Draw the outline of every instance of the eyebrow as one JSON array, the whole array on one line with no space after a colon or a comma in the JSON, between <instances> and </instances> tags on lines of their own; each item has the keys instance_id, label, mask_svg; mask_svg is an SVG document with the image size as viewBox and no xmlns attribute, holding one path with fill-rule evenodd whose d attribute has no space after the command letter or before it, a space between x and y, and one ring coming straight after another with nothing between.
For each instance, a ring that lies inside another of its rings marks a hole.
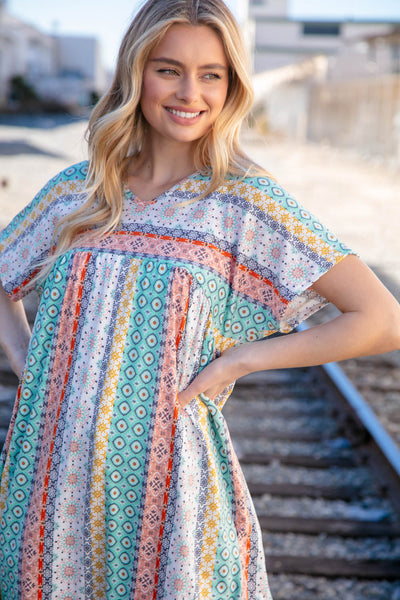
<instances>
[{"instance_id":1,"label":"eyebrow","mask_svg":"<svg viewBox=\"0 0 400 600\"><path fill-rule=\"evenodd\" d=\"M158 57L160 58L155 58L151 60L151 62L162 63L167 63L180 67L184 67L183 63L174 59L166 57ZM225 66L219 63L213 63L209 64L203 65L198 68L202 69L212 69L227 70L229 69Z\"/></svg>"}]
</instances>

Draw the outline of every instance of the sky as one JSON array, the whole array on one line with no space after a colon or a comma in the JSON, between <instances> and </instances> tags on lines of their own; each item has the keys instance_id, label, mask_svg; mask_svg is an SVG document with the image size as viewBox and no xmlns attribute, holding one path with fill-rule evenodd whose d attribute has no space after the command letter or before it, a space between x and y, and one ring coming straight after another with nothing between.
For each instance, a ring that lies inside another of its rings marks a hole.
<instances>
[{"instance_id":1,"label":"sky","mask_svg":"<svg viewBox=\"0 0 400 600\"><path fill-rule=\"evenodd\" d=\"M131 18L140 4L140 0L70 0L66 1L48 0L7 0L8 10L13 14L38 27L45 32L63 34L90 35L98 37L100 41L103 62L108 69L113 68L120 41L130 22ZM393 19L400 22L400 0L334 0L288 0L290 13L295 18L350 18L359 17L369 19ZM241 0L225 0L236 15L240 12Z\"/></svg>"}]
</instances>

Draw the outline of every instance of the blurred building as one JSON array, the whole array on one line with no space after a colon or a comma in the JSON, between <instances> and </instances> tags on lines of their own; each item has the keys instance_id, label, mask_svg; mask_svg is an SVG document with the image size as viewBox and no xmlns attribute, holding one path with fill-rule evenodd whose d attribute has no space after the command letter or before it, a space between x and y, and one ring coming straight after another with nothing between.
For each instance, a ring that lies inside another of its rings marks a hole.
<instances>
[{"instance_id":1,"label":"blurred building","mask_svg":"<svg viewBox=\"0 0 400 600\"><path fill-rule=\"evenodd\" d=\"M334 59L329 61L325 81L315 83L310 88L308 111L309 110L307 138L317 142L324 141L336 146L355 149L365 155L379 157L383 160L391 159L392 163L400 166L400 27L394 26L391 31L384 34L367 35L363 38L350 41L338 53Z\"/></svg>"},{"instance_id":2,"label":"blurred building","mask_svg":"<svg viewBox=\"0 0 400 600\"><path fill-rule=\"evenodd\" d=\"M324 55L334 57L345 47L357 40L361 40L369 36L379 36L392 33L393 24L385 22L375 22L363 20L323 21L308 20L302 21L293 19L289 13L288 0L250 0L249 9L249 15L255 24L254 65L256 72L279 68L290 64L302 62L316 55ZM351 65L347 56L347 65L351 70Z\"/></svg>"},{"instance_id":3,"label":"blurred building","mask_svg":"<svg viewBox=\"0 0 400 600\"><path fill-rule=\"evenodd\" d=\"M400 22L368 22L360 20L333 22L302 21L291 19L288 13L288 0L250 0L250 17L255 21L255 75L253 79L255 98L254 117L263 131L277 133L304 140L330 144L337 147L355 150L366 156L374 156L400 166Z\"/></svg>"},{"instance_id":4,"label":"blurred building","mask_svg":"<svg viewBox=\"0 0 400 600\"><path fill-rule=\"evenodd\" d=\"M64 36L47 34L9 13L7 9L5 0L0 0L0 104L5 104L9 98L11 77L21 76L33 87L39 96L48 101L61 102L70 105L88 105L94 92L99 93L103 91L105 86L105 76L101 64L98 39L90 37Z\"/></svg>"},{"instance_id":5,"label":"blurred building","mask_svg":"<svg viewBox=\"0 0 400 600\"><path fill-rule=\"evenodd\" d=\"M106 86L106 77L101 62L99 46L97 39L92 37L68 36L58 36L52 36L53 44L52 60L54 69L53 74L36 79L34 84L41 97L54 100L62 98L67 105L90 105L93 93L99 94L103 92Z\"/></svg>"},{"instance_id":6,"label":"blurred building","mask_svg":"<svg viewBox=\"0 0 400 600\"><path fill-rule=\"evenodd\" d=\"M375 77L379 75L400 74L400 24L394 24L387 27L387 31L383 33L368 33L360 37L349 38L341 47L335 56L330 58L329 65L329 79L336 80L341 80L364 77Z\"/></svg>"}]
</instances>

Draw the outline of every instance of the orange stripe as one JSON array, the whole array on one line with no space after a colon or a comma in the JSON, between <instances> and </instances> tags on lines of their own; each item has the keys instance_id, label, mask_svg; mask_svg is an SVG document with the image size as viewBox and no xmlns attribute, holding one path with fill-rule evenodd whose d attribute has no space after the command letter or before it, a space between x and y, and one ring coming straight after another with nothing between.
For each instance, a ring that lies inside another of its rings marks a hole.
<instances>
[{"instance_id":1,"label":"orange stripe","mask_svg":"<svg viewBox=\"0 0 400 600\"><path fill-rule=\"evenodd\" d=\"M246 558L245 569L244 578L246 582L246 599L248 599L248 592L249 594L248 585L248 570L250 559L251 537L250 539L251 533L251 524L249 524L246 551Z\"/></svg>"},{"instance_id":2,"label":"orange stripe","mask_svg":"<svg viewBox=\"0 0 400 600\"><path fill-rule=\"evenodd\" d=\"M171 476L173 464L173 452L175 440L176 425L179 411L177 403L174 408L173 423L171 430L170 456L168 464L167 475L165 483L165 489L163 501L163 508L161 516L161 521L158 541L156 562L155 571L155 576L153 594L153 600L156 600L158 591L158 586L160 562L162 547L162 540L165 523L171 480Z\"/></svg>"},{"instance_id":3,"label":"orange stripe","mask_svg":"<svg viewBox=\"0 0 400 600\"><path fill-rule=\"evenodd\" d=\"M187 238L176 238L172 236L161 235L139 232L117 231L114 235L140 236L169 241L177 241L192 245L197 245L207 247L215 251L221 255L232 260L232 262L236 264L238 269L249 274L253 277L265 283L272 288L274 292L282 303L288 306L289 302L286 298L281 296L276 288L270 280L262 277L262 276L237 261L236 257L230 253L219 248L213 244L199 240L191 240Z\"/></svg>"},{"instance_id":4,"label":"orange stripe","mask_svg":"<svg viewBox=\"0 0 400 600\"><path fill-rule=\"evenodd\" d=\"M89 253L85 259L81 275L81 279L78 291L70 348L64 380L63 386L61 391L60 400L57 412L56 422L53 429L53 435L47 465L47 474L45 478L42 500L41 520L39 534L39 547L38 570L39 570L38 583L39 586L37 600L42 600L43 596L43 592L44 540L46 509L48 493L49 477L52 462L52 458L59 417L66 390L72 360L73 352L75 345L76 336L83 292L83 285L87 270L87 266L91 256Z\"/></svg>"},{"instance_id":5,"label":"orange stripe","mask_svg":"<svg viewBox=\"0 0 400 600\"><path fill-rule=\"evenodd\" d=\"M184 314L182 318L178 333L176 339L176 349L178 349L180 341L181 340L184 329L186 322L187 315L189 304L189 295L188 293Z\"/></svg>"},{"instance_id":6,"label":"orange stripe","mask_svg":"<svg viewBox=\"0 0 400 600\"><path fill-rule=\"evenodd\" d=\"M27 277L20 285L13 289L11 293L13 297L18 297L20 293L39 272L41 270L38 268L34 270L32 274Z\"/></svg>"}]
</instances>

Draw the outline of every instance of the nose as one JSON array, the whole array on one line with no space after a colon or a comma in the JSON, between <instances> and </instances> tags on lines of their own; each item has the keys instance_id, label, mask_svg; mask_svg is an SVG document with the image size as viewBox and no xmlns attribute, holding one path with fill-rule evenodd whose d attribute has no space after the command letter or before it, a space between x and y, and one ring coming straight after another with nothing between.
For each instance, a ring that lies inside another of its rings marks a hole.
<instances>
[{"instance_id":1,"label":"nose","mask_svg":"<svg viewBox=\"0 0 400 600\"><path fill-rule=\"evenodd\" d=\"M194 103L198 99L199 95L199 85L196 77L187 73L180 81L176 94L177 98L178 99L188 104Z\"/></svg>"}]
</instances>

